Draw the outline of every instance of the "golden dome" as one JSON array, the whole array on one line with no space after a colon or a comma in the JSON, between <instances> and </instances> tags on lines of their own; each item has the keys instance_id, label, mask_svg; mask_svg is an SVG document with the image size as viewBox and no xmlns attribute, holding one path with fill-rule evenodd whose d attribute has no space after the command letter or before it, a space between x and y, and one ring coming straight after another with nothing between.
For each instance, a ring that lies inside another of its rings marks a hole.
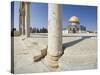
<instances>
[{"instance_id":1,"label":"golden dome","mask_svg":"<svg viewBox=\"0 0 100 75\"><path fill-rule=\"evenodd\" d=\"M70 23L79 23L79 21L78 17L74 16L72 16L69 20Z\"/></svg>"}]
</instances>

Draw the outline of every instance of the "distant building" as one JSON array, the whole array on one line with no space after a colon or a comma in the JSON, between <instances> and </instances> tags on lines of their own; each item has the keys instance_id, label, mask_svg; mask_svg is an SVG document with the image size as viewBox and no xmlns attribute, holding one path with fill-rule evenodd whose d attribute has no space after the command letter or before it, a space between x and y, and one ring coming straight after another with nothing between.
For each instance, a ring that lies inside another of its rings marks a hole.
<instances>
[{"instance_id":1,"label":"distant building","mask_svg":"<svg viewBox=\"0 0 100 75\"><path fill-rule=\"evenodd\" d=\"M79 17L73 16L69 19L68 23L69 21L69 24L66 29L67 30L63 30L63 33L82 33L86 32L86 27L82 25L80 25L80 22L78 18Z\"/></svg>"}]
</instances>

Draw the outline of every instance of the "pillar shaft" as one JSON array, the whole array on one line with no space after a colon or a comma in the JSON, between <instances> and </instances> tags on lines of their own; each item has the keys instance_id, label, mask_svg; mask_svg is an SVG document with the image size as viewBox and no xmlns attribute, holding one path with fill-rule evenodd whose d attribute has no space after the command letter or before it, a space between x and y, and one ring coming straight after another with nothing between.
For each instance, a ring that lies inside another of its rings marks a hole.
<instances>
[{"instance_id":1,"label":"pillar shaft","mask_svg":"<svg viewBox=\"0 0 100 75\"><path fill-rule=\"evenodd\" d=\"M62 25L61 20L61 5L57 4L49 4L48 7L48 53L53 56L57 56L61 54L62 50L62 27L61 23Z\"/></svg>"},{"instance_id":2,"label":"pillar shaft","mask_svg":"<svg viewBox=\"0 0 100 75\"><path fill-rule=\"evenodd\" d=\"M22 2L20 2L19 14L19 33L21 36L22 32L22 17L20 16L22 16L21 12Z\"/></svg>"},{"instance_id":3,"label":"pillar shaft","mask_svg":"<svg viewBox=\"0 0 100 75\"><path fill-rule=\"evenodd\" d=\"M48 64L52 67L58 67L58 63L57 62L59 57L62 53L62 28L61 17L62 19L61 14L61 5L59 4L48 4L48 47L47 54L48 52L47 56L47 60Z\"/></svg>"},{"instance_id":4,"label":"pillar shaft","mask_svg":"<svg viewBox=\"0 0 100 75\"><path fill-rule=\"evenodd\" d=\"M22 23L20 11L19 9L19 33L21 36L22 32L22 26L21 25Z\"/></svg>"},{"instance_id":5,"label":"pillar shaft","mask_svg":"<svg viewBox=\"0 0 100 75\"><path fill-rule=\"evenodd\" d=\"M30 35L30 4L31 3L27 2L25 4L25 33L26 37L29 37Z\"/></svg>"},{"instance_id":6,"label":"pillar shaft","mask_svg":"<svg viewBox=\"0 0 100 75\"><path fill-rule=\"evenodd\" d=\"M20 11L19 16L19 32L23 35L25 35L25 3L24 2L20 2L20 8L19 13Z\"/></svg>"},{"instance_id":7,"label":"pillar shaft","mask_svg":"<svg viewBox=\"0 0 100 75\"><path fill-rule=\"evenodd\" d=\"M22 35L25 35L25 16L22 16Z\"/></svg>"}]
</instances>

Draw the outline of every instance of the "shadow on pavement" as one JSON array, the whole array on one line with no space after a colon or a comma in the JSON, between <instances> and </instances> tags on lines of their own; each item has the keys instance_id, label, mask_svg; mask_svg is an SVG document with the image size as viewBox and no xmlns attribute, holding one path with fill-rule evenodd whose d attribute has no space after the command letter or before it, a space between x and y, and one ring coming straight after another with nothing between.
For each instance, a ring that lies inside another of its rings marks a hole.
<instances>
[{"instance_id":1,"label":"shadow on pavement","mask_svg":"<svg viewBox=\"0 0 100 75\"><path fill-rule=\"evenodd\" d=\"M82 38L77 40L65 43L62 45L64 51L66 48L67 48L72 46L86 39L92 37L90 36L83 36Z\"/></svg>"}]
</instances>

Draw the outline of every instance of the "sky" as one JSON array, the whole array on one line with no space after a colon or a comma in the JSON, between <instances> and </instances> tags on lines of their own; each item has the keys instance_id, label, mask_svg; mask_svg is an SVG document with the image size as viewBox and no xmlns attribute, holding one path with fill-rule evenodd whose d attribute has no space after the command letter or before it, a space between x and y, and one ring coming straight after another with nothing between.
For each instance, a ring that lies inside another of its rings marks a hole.
<instances>
[{"instance_id":1,"label":"sky","mask_svg":"<svg viewBox=\"0 0 100 75\"><path fill-rule=\"evenodd\" d=\"M62 22L63 28L66 28L68 25L68 21L71 16L77 16L79 18L80 22L80 24L86 26L87 30L96 31L97 31L97 7L95 6L85 6L81 5L83 6L77 5L73 5L63 4L62 7L62 15L61 19L62 17ZM46 27L47 29L48 25L48 4L46 3L33 3L33 1L30 5L30 25L31 27L35 27L39 28ZM12 9L12 11L14 14L14 20L11 21L14 21L14 27L17 28L18 31L19 19L19 9L20 3L18 2L14 2L14 13Z\"/></svg>"}]
</instances>

